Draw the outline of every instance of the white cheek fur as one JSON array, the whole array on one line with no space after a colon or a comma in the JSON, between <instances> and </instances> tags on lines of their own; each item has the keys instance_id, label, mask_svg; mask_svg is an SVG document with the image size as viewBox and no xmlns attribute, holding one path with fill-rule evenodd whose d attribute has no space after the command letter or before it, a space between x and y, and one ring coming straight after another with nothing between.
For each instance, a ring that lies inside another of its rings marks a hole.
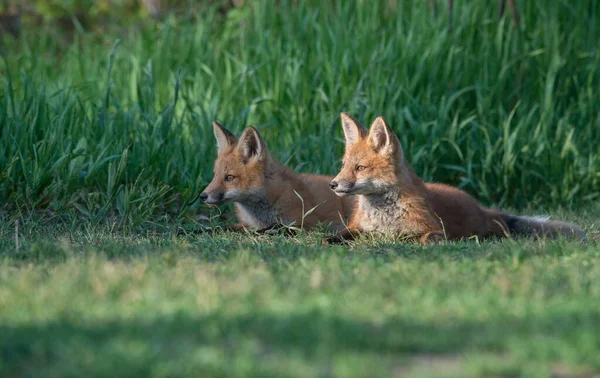
<instances>
[{"instance_id":1,"label":"white cheek fur","mask_svg":"<svg viewBox=\"0 0 600 378\"><path fill-rule=\"evenodd\" d=\"M355 186L357 194L370 194L380 192L387 189L389 184L381 180L378 180L366 178L365 179L361 179L356 182Z\"/></svg>"},{"instance_id":2,"label":"white cheek fur","mask_svg":"<svg viewBox=\"0 0 600 378\"><path fill-rule=\"evenodd\" d=\"M224 199L227 200L234 201L238 200L242 195L242 192L236 189L231 190L227 191L224 194Z\"/></svg>"},{"instance_id":3,"label":"white cheek fur","mask_svg":"<svg viewBox=\"0 0 600 378\"><path fill-rule=\"evenodd\" d=\"M237 189L232 189L224 193L224 199L232 201L238 201L236 202L242 201L256 197L262 197L264 190L258 188L255 188L244 191Z\"/></svg>"}]
</instances>

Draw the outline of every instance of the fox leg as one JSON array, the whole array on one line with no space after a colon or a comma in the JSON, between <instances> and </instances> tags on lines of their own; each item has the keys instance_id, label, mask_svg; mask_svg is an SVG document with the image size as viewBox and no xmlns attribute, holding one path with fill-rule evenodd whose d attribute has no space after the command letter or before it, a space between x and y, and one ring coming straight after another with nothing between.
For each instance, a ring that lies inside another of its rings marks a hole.
<instances>
[{"instance_id":1,"label":"fox leg","mask_svg":"<svg viewBox=\"0 0 600 378\"><path fill-rule=\"evenodd\" d=\"M339 232L335 235L324 239L322 244L343 244L356 239L359 234L358 230L345 229Z\"/></svg>"},{"instance_id":2,"label":"fox leg","mask_svg":"<svg viewBox=\"0 0 600 378\"><path fill-rule=\"evenodd\" d=\"M261 229L260 229L256 231L257 233L266 234L270 233L270 231L280 231L282 230L284 235L289 236L294 236L298 233L296 231L285 225L280 223L276 223L272 225Z\"/></svg>"},{"instance_id":3,"label":"fox leg","mask_svg":"<svg viewBox=\"0 0 600 378\"><path fill-rule=\"evenodd\" d=\"M234 224L232 225L224 226L219 228L213 229L216 230L212 232L243 232L247 229L244 225L240 224Z\"/></svg>"},{"instance_id":4,"label":"fox leg","mask_svg":"<svg viewBox=\"0 0 600 378\"><path fill-rule=\"evenodd\" d=\"M423 244L424 245L428 245L439 244L444 241L445 241L445 236L443 232L437 231L432 231L434 232L429 232L423 235L419 238L419 242Z\"/></svg>"}]
</instances>

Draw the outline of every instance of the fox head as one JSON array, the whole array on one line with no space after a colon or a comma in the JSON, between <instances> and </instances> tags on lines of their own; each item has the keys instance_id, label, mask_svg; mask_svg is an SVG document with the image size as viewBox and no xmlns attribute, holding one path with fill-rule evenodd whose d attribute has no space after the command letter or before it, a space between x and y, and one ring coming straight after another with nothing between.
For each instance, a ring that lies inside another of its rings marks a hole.
<instances>
[{"instance_id":1,"label":"fox head","mask_svg":"<svg viewBox=\"0 0 600 378\"><path fill-rule=\"evenodd\" d=\"M213 179L199 197L206 203L213 205L221 204L230 201L239 202L261 194L264 187L264 171L269 158L269 153L264 141L254 127L249 126L245 129L239 140L229 131L217 122L212 122L218 150L218 155L214 165Z\"/></svg>"},{"instance_id":2,"label":"fox head","mask_svg":"<svg viewBox=\"0 0 600 378\"><path fill-rule=\"evenodd\" d=\"M341 171L329 184L330 188L339 196L352 195L367 195L384 193L391 187L411 179L410 166L405 162L402 147L398 139L384 119L380 117L376 118L369 130L361 126L351 117L345 113L340 113L345 137L345 151Z\"/></svg>"}]
</instances>

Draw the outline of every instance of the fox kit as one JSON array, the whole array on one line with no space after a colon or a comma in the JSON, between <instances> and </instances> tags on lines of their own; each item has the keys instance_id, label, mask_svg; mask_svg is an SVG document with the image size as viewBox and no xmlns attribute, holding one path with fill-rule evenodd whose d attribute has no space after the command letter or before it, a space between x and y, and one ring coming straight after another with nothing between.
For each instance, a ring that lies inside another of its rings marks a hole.
<instances>
[{"instance_id":1,"label":"fox kit","mask_svg":"<svg viewBox=\"0 0 600 378\"><path fill-rule=\"evenodd\" d=\"M313 228L320 222L330 222L333 230L340 230L351 214L354 206L354 198L339 198L327 186L333 177L297 173L275 161L257 130L251 126L246 128L239 140L233 134L218 123L213 121L213 126L217 144L218 154L214 167L214 178L199 197L207 204L216 205L230 201L234 202L239 224L234 226L234 230L248 229L262 230L276 226L292 224L296 227ZM313 207L314 211L307 214ZM299 194L302 200L295 193Z\"/></svg>"},{"instance_id":2,"label":"fox kit","mask_svg":"<svg viewBox=\"0 0 600 378\"><path fill-rule=\"evenodd\" d=\"M357 233L376 231L415 239L424 244L445 239L461 239L473 236L479 237L519 235L545 236L570 235L585 238L585 233L576 225L539 218L512 215L483 207L471 196L459 189L442 184L424 183L415 173L405 157L399 140L382 117L378 117L367 131L347 114L341 115L346 144L341 172L330 182L330 187L338 196L358 195L358 205L347 229L327 241L338 242L355 237Z\"/></svg>"}]
</instances>

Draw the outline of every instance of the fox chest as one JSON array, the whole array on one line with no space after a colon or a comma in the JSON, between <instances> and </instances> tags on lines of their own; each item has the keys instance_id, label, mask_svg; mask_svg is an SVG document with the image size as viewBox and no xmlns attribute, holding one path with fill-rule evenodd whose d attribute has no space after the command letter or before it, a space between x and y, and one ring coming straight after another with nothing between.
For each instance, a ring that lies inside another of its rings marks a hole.
<instances>
[{"instance_id":1,"label":"fox chest","mask_svg":"<svg viewBox=\"0 0 600 378\"><path fill-rule=\"evenodd\" d=\"M246 226L255 229L260 229L265 228L277 223L277 214L274 208L270 204L260 201L262 202L236 203L235 206L237 215L240 222L241 223Z\"/></svg>"},{"instance_id":2,"label":"fox chest","mask_svg":"<svg viewBox=\"0 0 600 378\"><path fill-rule=\"evenodd\" d=\"M380 232L388 234L393 233L404 233L403 219L406 214L406 210L403 206L396 204L385 206L374 206L370 203L361 203L360 207L362 211L362 216L359 222L359 226L363 231L370 232Z\"/></svg>"}]
</instances>

